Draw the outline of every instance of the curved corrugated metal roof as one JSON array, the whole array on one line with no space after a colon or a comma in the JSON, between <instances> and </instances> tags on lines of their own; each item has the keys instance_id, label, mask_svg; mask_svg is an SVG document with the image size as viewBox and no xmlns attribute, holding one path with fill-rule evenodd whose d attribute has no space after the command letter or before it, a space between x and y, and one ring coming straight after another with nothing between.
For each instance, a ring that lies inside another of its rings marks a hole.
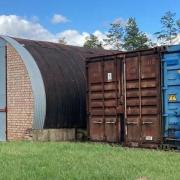
<instances>
[{"instance_id":1,"label":"curved corrugated metal roof","mask_svg":"<svg viewBox=\"0 0 180 180\"><path fill-rule=\"evenodd\" d=\"M42 78L44 83L46 98L46 116L44 126L44 128L69 128L80 127L82 128L86 126L86 122L85 118L86 108L85 98L86 92L85 85L86 87L85 74L85 61L86 57L112 54L114 52L100 49L89 49L80 47L61 45L57 43L44 42L40 41L36 41L21 39L14 39L21 44L31 54L35 61L41 73Z\"/></svg>"}]
</instances>

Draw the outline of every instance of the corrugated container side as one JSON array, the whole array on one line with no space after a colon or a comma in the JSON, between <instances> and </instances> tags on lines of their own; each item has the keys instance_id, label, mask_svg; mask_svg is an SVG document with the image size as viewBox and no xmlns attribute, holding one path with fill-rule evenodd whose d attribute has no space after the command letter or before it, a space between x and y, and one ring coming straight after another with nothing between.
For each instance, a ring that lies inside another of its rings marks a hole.
<instances>
[{"instance_id":1,"label":"corrugated container side","mask_svg":"<svg viewBox=\"0 0 180 180\"><path fill-rule=\"evenodd\" d=\"M127 53L124 62L124 67L125 71L124 75L125 93L124 95L125 99L125 114L126 144L127 146L142 147L155 147L159 145L161 141L161 105L160 82L160 55L158 51L141 51L133 53Z\"/></svg>"},{"instance_id":2,"label":"corrugated container side","mask_svg":"<svg viewBox=\"0 0 180 180\"><path fill-rule=\"evenodd\" d=\"M171 46L167 47L166 51L162 56L162 66L163 82L162 86L163 102L163 120L164 124L163 128L164 132L163 131L164 139L164 144L168 144L172 146L180 148L180 45L176 45L178 46Z\"/></svg>"},{"instance_id":3,"label":"corrugated container side","mask_svg":"<svg viewBox=\"0 0 180 180\"><path fill-rule=\"evenodd\" d=\"M122 120L121 114L123 110L122 105L123 104L122 99L122 64L120 60L117 56L111 56L109 57L105 57L94 59L92 63L90 60L87 64L87 92L88 120L89 138L94 141L120 142L121 138L123 138L120 133L121 125L122 125L120 121Z\"/></svg>"},{"instance_id":4,"label":"corrugated container side","mask_svg":"<svg viewBox=\"0 0 180 180\"><path fill-rule=\"evenodd\" d=\"M104 56L91 58L87 62L87 93L88 115L89 135L91 140L125 143L127 146L140 147L158 147L162 140L161 131L161 87L160 82L161 76L160 69L161 65L160 60L160 56L161 48L148 49L148 50L120 53L110 56Z\"/></svg>"}]
</instances>

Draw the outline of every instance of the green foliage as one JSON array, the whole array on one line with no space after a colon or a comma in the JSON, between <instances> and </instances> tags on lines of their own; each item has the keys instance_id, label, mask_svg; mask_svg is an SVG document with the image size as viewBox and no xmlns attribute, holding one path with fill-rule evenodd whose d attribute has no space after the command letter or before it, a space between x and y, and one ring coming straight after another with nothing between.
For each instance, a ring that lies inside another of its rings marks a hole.
<instances>
[{"instance_id":1,"label":"green foliage","mask_svg":"<svg viewBox=\"0 0 180 180\"><path fill-rule=\"evenodd\" d=\"M103 48L102 45L102 44L95 35L91 34L88 38L87 36L85 43L84 42L84 47L89 48Z\"/></svg>"},{"instance_id":2,"label":"green foliage","mask_svg":"<svg viewBox=\"0 0 180 180\"><path fill-rule=\"evenodd\" d=\"M35 142L11 142L9 143L0 143L0 172L1 176L0 179L5 180L46 180L95 180L107 180L111 179L116 180L129 180L146 179L150 180L179 179L180 175L180 168L179 164L180 160L180 155L176 152L167 152L155 150L134 149L124 148L117 146L113 147L107 144L76 143L60 142L49 142L45 143Z\"/></svg>"},{"instance_id":3,"label":"green foliage","mask_svg":"<svg viewBox=\"0 0 180 180\"><path fill-rule=\"evenodd\" d=\"M145 33L141 32L140 31L137 25L135 18L131 18L133 17L129 18L127 23L125 27L125 31L124 42L123 46L125 50L131 51L132 50L138 50L150 47L151 43L149 39Z\"/></svg>"},{"instance_id":4,"label":"green foliage","mask_svg":"<svg viewBox=\"0 0 180 180\"><path fill-rule=\"evenodd\" d=\"M180 19L176 21L177 26L179 34L180 32Z\"/></svg>"},{"instance_id":5,"label":"green foliage","mask_svg":"<svg viewBox=\"0 0 180 180\"><path fill-rule=\"evenodd\" d=\"M117 23L112 23L110 24L110 28L108 32L107 37L105 40L104 38L105 46L111 46L112 48L110 49L117 50L122 50L122 40L124 32L123 26L121 22L115 22Z\"/></svg>"},{"instance_id":6,"label":"green foliage","mask_svg":"<svg viewBox=\"0 0 180 180\"><path fill-rule=\"evenodd\" d=\"M173 12L170 11L166 12L164 16L162 16L161 21L162 26L162 30L160 32L156 32L155 35L156 35L158 40L159 40L164 44L171 44L173 39L175 39L177 36L177 26L180 26L180 22L178 20L177 24L175 19L176 13L171 13Z\"/></svg>"}]
</instances>

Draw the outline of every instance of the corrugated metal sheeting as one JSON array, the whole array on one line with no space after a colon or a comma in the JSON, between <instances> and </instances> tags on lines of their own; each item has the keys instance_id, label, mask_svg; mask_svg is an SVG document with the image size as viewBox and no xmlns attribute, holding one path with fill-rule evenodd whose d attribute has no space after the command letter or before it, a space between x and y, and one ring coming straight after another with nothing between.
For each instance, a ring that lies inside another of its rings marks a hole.
<instances>
[{"instance_id":1,"label":"corrugated metal sheeting","mask_svg":"<svg viewBox=\"0 0 180 180\"><path fill-rule=\"evenodd\" d=\"M168 47L166 52L162 55L162 72L163 76L162 80L163 80L162 86L163 106L163 125L164 133L163 133L165 144L169 144L172 146L180 148L180 45L178 46L174 46Z\"/></svg>"},{"instance_id":2,"label":"corrugated metal sheeting","mask_svg":"<svg viewBox=\"0 0 180 180\"><path fill-rule=\"evenodd\" d=\"M154 50L146 51L141 51L133 53L128 53L125 55L124 62L125 73L124 74L124 81L125 113L125 124L126 132L125 136L126 141L126 145L131 146L141 146L145 147L146 146L151 147L155 146L159 144L161 140L161 109L160 86L160 57L159 52Z\"/></svg>"},{"instance_id":3,"label":"corrugated metal sheeting","mask_svg":"<svg viewBox=\"0 0 180 180\"><path fill-rule=\"evenodd\" d=\"M22 39L8 38L12 41L16 41L16 44L19 44L23 49L23 51L18 51L26 64L27 69L29 69L28 73L30 74L32 84L34 84L34 92L37 96L35 103L36 104L35 108L39 107L39 109L35 109L35 111L38 110L34 125L34 129L51 128L86 128L86 117L85 86L86 82L85 77L85 59L90 56L95 55L103 55L112 54L114 51L108 51L100 49L94 49L94 50L78 47L61 45L57 43L44 42L40 41L35 41ZM32 61L37 66L39 73L36 80L34 76L33 71L37 72L35 66L32 66ZM37 83L37 79L42 80L42 82ZM14 46L15 43L10 43ZM41 83L41 90L39 87ZM25 54L25 56L21 55Z\"/></svg>"},{"instance_id":4,"label":"corrugated metal sheeting","mask_svg":"<svg viewBox=\"0 0 180 180\"><path fill-rule=\"evenodd\" d=\"M6 54L6 42L14 47L21 57L27 69L31 82L35 102L34 107L34 114L33 129L54 128L86 128L86 99L87 97L87 114L89 138L94 141L103 141L124 144L128 146L139 147L157 147L161 144L180 148L180 46L175 46L159 47L140 51L126 52L108 51L100 49L89 49L78 47L61 45L56 43L44 42L13 38L1 36L0 41L0 137L0 141L5 140L6 136L6 64L5 60ZM86 88L87 82L87 96L85 98ZM85 59L88 58L87 62L85 67Z\"/></svg>"},{"instance_id":5,"label":"corrugated metal sheeting","mask_svg":"<svg viewBox=\"0 0 180 180\"><path fill-rule=\"evenodd\" d=\"M145 146L152 147L157 146L161 141L161 109L160 86L160 58L159 49L154 49L134 52L120 53L110 56L98 57L90 58L87 62L87 88L88 92L87 96L88 104L88 113L89 135L91 140L114 142L120 143L124 143L129 146L140 147L138 146L147 147Z\"/></svg>"},{"instance_id":6,"label":"corrugated metal sheeting","mask_svg":"<svg viewBox=\"0 0 180 180\"><path fill-rule=\"evenodd\" d=\"M110 56L92 57L87 60L87 87L88 121L89 139L97 141L103 141L121 143L128 146L139 147L150 147L155 148L164 143L173 145L174 146L180 146L180 98L179 94L180 78L180 46L169 46L167 47L161 47L139 51L119 53ZM162 97L161 94L161 83L162 85Z\"/></svg>"},{"instance_id":7,"label":"corrugated metal sheeting","mask_svg":"<svg viewBox=\"0 0 180 180\"><path fill-rule=\"evenodd\" d=\"M87 108L89 120L89 131L91 139L96 141L119 142L122 137L120 133L121 129L121 125L120 120L122 118L120 113L122 113L122 84L122 74L121 68L122 70L122 64L120 60L116 55L111 57L106 57L94 59L93 63L88 63L87 68L87 77L88 81L87 86L88 95L87 100L88 108Z\"/></svg>"}]
</instances>

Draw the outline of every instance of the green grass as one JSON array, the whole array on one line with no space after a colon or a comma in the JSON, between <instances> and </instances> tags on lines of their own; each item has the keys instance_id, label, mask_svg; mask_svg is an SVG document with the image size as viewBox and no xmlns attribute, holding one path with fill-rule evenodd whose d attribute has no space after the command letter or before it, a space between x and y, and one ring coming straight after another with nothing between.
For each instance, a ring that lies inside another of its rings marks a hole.
<instances>
[{"instance_id":1,"label":"green grass","mask_svg":"<svg viewBox=\"0 0 180 180\"><path fill-rule=\"evenodd\" d=\"M76 143L51 143L15 142L11 142L9 143L0 143L0 179L6 180L11 179L26 180L24 179L43 180L49 179L47 180L55 179L59 180L64 179L88 180L116 179L120 180L126 179L131 180L142 179L144 180L149 179L166 180L180 179L180 154L176 152L170 152L136 149L131 149L119 147L120 146L112 147L107 144Z\"/></svg>"}]
</instances>

